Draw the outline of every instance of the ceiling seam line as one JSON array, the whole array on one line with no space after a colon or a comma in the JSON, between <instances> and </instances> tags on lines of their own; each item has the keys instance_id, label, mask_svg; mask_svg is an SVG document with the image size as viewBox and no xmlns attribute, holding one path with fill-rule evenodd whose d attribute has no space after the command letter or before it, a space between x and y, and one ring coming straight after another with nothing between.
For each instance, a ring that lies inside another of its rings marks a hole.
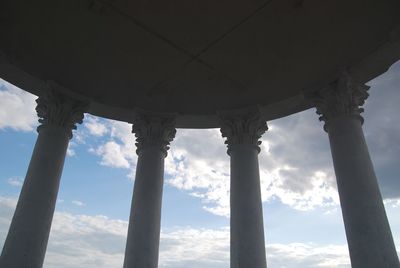
<instances>
[{"instance_id":1,"label":"ceiling seam line","mask_svg":"<svg viewBox=\"0 0 400 268\"><path fill-rule=\"evenodd\" d=\"M268 0L263 4L256 9L250 14L241 20L236 24L229 29L219 37L214 40L207 45L201 50L198 53L194 54L183 48L148 26L137 19L126 13L122 11L114 5L109 3L105 0L95 0L110 8L115 12L128 19L132 22L137 26L147 32L153 35L159 39L165 42L177 50L183 53L190 58L187 61L183 63L182 67L184 68L188 65L195 61L208 68L212 70L217 71L214 66L199 58L203 54L213 46L242 25L251 19L272 2L272 0ZM235 80L231 78L224 72L219 72L222 74L228 79L234 82L242 84ZM156 88L158 83L152 88Z\"/></svg>"},{"instance_id":2,"label":"ceiling seam line","mask_svg":"<svg viewBox=\"0 0 400 268\"><path fill-rule=\"evenodd\" d=\"M183 53L187 56L189 56L189 58L194 59L196 55L193 54L187 50L181 47L177 44L170 40L164 36L140 21L126 13L120 10L116 7L105 0L95 0L110 8L115 12L128 19L132 22L137 26L146 32L156 37L164 42L168 44L177 50Z\"/></svg>"},{"instance_id":3,"label":"ceiling seam line","mask_svg":"<svg viewBox=\"0 0 400 268\"><path fill-rule=\"evenodd\" d=\"M269 0L255 10L250 14L244 18L239 22L237 24L233 26L220 36L210 43L196 54L195 55L194 57L197 58L208 50L216 44L223 39L242 25L248 21L256 15L272 2L272 0Z\"/></svg>"},{"instance_id":4,"label":"ceiling seam line","mask_svg":"<svg viewBox=\"0 0 400 268\"><path fill-rule=\"evenodd\" d=\"M95 0L110 8L115 12L130 20L137 26L141 28L145 31L153 35L159 39L165 42L177 50L183 53L190 58L190 59L183 64L184 67L194 61L196 61L205 66L209 68L212 67L211 69L216 69L212 65L200 59L199 60L199 56L206 52L209 49L225 37L231 33L246 22L253 17L273 1L271 0L267 1L259 7L249 15L244 18L238 23L232 27L215 40L211 42L201 50L198 53L194 54L178 45L161 34L155 30L149 27L137 19L122 11L112 4L109 3L105 0Z\"/></svg>"}]
</instances>

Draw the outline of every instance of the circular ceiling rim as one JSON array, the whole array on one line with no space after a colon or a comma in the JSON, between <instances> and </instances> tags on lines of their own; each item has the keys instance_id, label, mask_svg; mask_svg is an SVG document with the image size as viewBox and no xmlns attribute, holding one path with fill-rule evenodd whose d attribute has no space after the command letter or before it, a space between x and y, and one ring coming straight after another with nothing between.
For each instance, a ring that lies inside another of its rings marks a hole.
<instances>
[{"instance_id":1,"label":"circular ceiling rim","mask_svg":"<svg viewBox=\"0 0 400 268\"><path fill-rule=\"evenodd\" d=\"M400 59L400 36L395 36L359 62L352 66L347 66L348 73L362 83L366 83L376 77L384 73L396 62ZM320 82L309 88L301 90L300 94L284 100L267 105L259 105L255 102L254 106L258 106L263 118L267 121L273 120L303 111L313 107L312 103L304 97L303 93L316 91L335 81L339 75L341 70L337 70L337 72L332 73L330 77ZM0 51L0 78L16 86L37 96L39 96L46 86L49 81L44 81L32 76L14 65L8 61L6 55ZM78 94L59 84L58 90L71 97L83 100L89 101L90 104L87 113L109 119L131 123L135 115L135 109L129 109L107 105ZM176 113L176 128L189 128L198 129L215 128L219 127L219 123L216 110L215 114L205 115L183 114ZM238 107L238 109L246 108L248 107Z\"/></svg>"}]
</instances>

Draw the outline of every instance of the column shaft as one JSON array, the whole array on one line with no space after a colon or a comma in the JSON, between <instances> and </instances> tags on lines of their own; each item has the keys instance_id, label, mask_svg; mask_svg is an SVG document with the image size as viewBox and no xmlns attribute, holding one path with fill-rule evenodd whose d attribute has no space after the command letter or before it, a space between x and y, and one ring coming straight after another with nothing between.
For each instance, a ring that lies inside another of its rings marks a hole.
<instances>
[{"instance_id":1,"label":"column shaft","mask_svg":"<svg viewBox=\"0 0 400 268\"><path fill-rule=\"evenodd\" d=\"M355 79L345 70L335 82L315 93L310 95L317 109L317 114L321 115L320 119L326 122L324 129L328 132L342 210L352 267L357 268L399 268L400 266L378 184L363 132L362 127L363 119L360 114L364 111L361 107L368 97L368 86Z\"/></svg>"},{"instance_id":2,"label":"column shaft","mask_svg":"<svg viewBox=\"0 0 400 268\"><path fill-rule=\"evenodd\" d=\"M242 144L237 144L230 147L231 167L231 194L230 198L231 206L231 217L230 221L231 235L231 268L243 268L247 267L262 268L266 268L266 259L264 235L262 206L260 186L260 181L258 159L258 151L254 145Z\"/></svg>"},{"instance_id":3,"label":"column shaft","mask_svg":"<svg viewBox=\"0 0 400 268\"><path fill-rule=\"evenodd\" d=\"M363 133L360 120L356 117L348 116L344 116L333 119L329 122L329 137L341 204L343 216L352 265L353 268L394 268L400 266L393 240L373 166L370 157Z\"/></svg>"},{"instance_id":4,"label":"column shaft","mask_svg":"<svg viewBox=\"0 0 400 268\"><path fill-rule=\"evenodd\" d=\"M82 123L83 114L86 104L71 99L64 95L59 94L50 87L47 92L36 100L38 104L36 108L39 118L38 136L26 176L0 259L0 267L7 268L27 267L32 268L41 268L43 264L53 216L64 162L69 140L72 136L72 129L76 128L75 123Z\"/></svg>"},{"instance_id":5,"label":"column shaft","mask_svg":"<svg viewBox=\"0 0 400 268\"><path fill-rule=\"evenodd\" d=\"M164 168L164 159L167 155L170 143L175 136L176 130L174 117L170 115L163 115L151 113L139 112L133 122L132 132L135 133L138 158L135 181L128 232L126 248L125 253L124 268L158 268L158 262L159 244L160 236L161 214L163 184Z\"/></svg>"},{"instance_id":6,"label":"column shaft","mask_svg":"<svg viewBox=\"0 0 400 268\"><path fill-rule=\"evenodd\" d=\"M231 268L266 268L266 258L263 222L263 217L258 157L260 150L259 145L262 143L259 140L264 132L268 129L266 121L262 117L258 107L249 107L251 108L239 110L219 112L222 136L227 138L225 142L228 146L228 153L230 157L231 182L230 199L231 218L230 223L231 232L230 265Z\"/></svg>"},{"instance_id":7,"label":"column shaft","mask_svg":"<svg viewBox=\"0 0 400 268\"><path fill-rule=\"evenodd\" d=\"M69 139L64 128L59 127L47 127L42 129L39 133L32 157L11 224L4 246L1 258L0 266L5 268L20 267L38 267L42 267L46 250L51 225L57 197L60 180Z\"/></svg>"},{"instance_id":8,"label":"column shaft","mask_svg":"<svg viewBox=\"0 0 400 268\"><path fill-rule=\"evenodd\" d=\"M162 198L164 167L164 161L165 153L161 151L158 147L153 146L148 148L144 148L139 154L137 163L134 190L132 202L124 264L124 268L134 268L138 267L149 268L154 268L158 267L158 259L161 215Z\"/></svg>"}]
</instances>

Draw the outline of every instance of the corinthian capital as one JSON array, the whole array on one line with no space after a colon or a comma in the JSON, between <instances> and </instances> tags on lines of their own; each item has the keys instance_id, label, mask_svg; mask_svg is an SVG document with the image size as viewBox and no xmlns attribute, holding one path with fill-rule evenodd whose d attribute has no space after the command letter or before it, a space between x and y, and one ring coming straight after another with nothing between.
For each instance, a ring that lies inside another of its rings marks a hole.
<instances>
[{"instance_id":1,"label":"corinthian capital","mask_svg":"<svg viewBox=\"0 0 400 268\"><path fill-rule=\"evenodd\" d=\"M43 128L47 126L57 126L65 128L66 131L69 138L72 138L72 130L77 129L76 124L81 124L84 117L84 113L87 108L87 102L78 101L60 93L56 92L53 88L49 88L47 91L36 100L37 105L36 107L36 111L39 118L39 123L42 124L38 127L38 131Z\"/></svg>"},{"instance_id":2,"label":"corinthian capital","mask_svg":"<svg viewBox=\"0 0 400 268\"><path fill-rule=\"evenodd\" d=\"M319 120L325 122L324 130L327 131L330 120L342 116L354 116L360 119L361 123L363 123L363 119L360 114L365 110L361 107L369 95L367 92L369 90L369 86L354 80L346 73L343 73L335 83L330 86L319 91L314 94L310 95L310 98L314 103L317 110L316 113L320 116Z\"/></svg>"},{"instance_id":3,"label":"corinthian capital","mask_svg":"<svg viewBox=\"0 0 400 268\"><path fill-rule=\"evenodd\" d=\"M144 148L152 146L157 146L166 156L169 148L170 143L174 138L176 133L175 124L175 120L174 116L166 115L158 115L140 112L139 112L133 121L132 131L135 135L136 139L137 153L138 155Z\"/></svg>"},{"instance_id":4,"label":"corinthian capital","mask_svg":"<svg viewBox=\"0 0 400 268\"><path fill-rule=\"evenodd\" d=\"M225 142L228 147L228 155L233 145L240 144L245 144L254 145L257 149L259 153L260 150L259 145L262 143L259 140L262 135L268 128L266 121L262 117L258 109L251 109L249 110L232 111L224 112L219 112L219 116L222 136L227 138Z\"/></svg>"}]
</instances>

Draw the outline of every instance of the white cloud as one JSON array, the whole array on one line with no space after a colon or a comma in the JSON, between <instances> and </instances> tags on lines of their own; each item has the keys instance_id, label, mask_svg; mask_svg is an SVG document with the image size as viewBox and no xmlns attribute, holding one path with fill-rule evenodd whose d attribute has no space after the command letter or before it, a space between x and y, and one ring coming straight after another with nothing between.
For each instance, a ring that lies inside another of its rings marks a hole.
<instances>
[{"instance_id":1,"label":"white cloud","mask_svg":"<svg viewBox=\"0 0 400 268\"><path fill-rule=\"evenodd\" d=\"M8 218L6 217L10 218L9 215L11 215L11 214L15 208L17 203L17 199L10 197L0 196L0 206L1 210L0 217L3 219ZM7 213L5 212L6 210L7 212Z\"/></svg>"},{"instance_id":2,"label":"white cloud","mask_svg":"<svg viewBox=\"0 0 400 268\"><path fill-rule=\"evenodd\" d=\"M269 122L269 129L262 137L261 151L259 158L262 198L264 202L276 199L297 210L309 210L322 207L328 212L339 204L336 182L330 152L328 136L323 130L322 123L318 122L318 117L315 113L314 108L306 111L283 118ZM216 215L229 216L229 157L226 153L226 147L218 129L197 130L179 129L173 142L165 163L166 183L171 185L197 198L201 199L204 209ZM377 160L378 173L381 173L381 181L383 192L389 198L400 196L399 187L390 187L398 184L397 176L398 172L396 157L400 152L398 137L400 119L397 115L399 98L398 90L400 63L387 74L383 83L381 77L371 83L376 87L385 87L387 95L382 94L367 103L366 123L366 136L371 145L372 158ZM111 129L109 139L94 151L101 156L101 164L130 170L129 176L133 178L136 161L134 138L129 124L119 122L109 121L105 129Z\"/></svg>"},{"instance_id":3,"label":"white cloud","mask_svg":"<svg viewBox=\"0 0 400 268\"><path fill-rule=\"evenodd\" d=\"M4 241L6 237L13 213L17 203L17 200L14 198L0 196L0 248L2 248Z\"/></svg>"},{"instance_id":4,"label":"white cloud","mask_svg":"<svg viewBox=\"0 0 400 268\"><path fill-rule=\"evenodd\" d=\"M338 205L339 201L327 134L323 130L313 109L292 116L269 122L270 128L262 137L261 152L259 156L262 197L264 202L277 199L283 203L297 210L309 210L322 207L329 211ZM229 216L229 157L226 153L226 147L218 129L198 130L178 129L177 133L165 162L166 182L171 185L197 198L201 199L204 209L216 215ZM109 121L111 131L109 140L97 148L96 152L102 157L101 164L109 166L127 168L131 169L130 176L133 176L136 160L134 140L130 125L124 123Z\"/></svg>"},{"instance_id":5,"label":"white cloud","mask_svg":"<svg viewBox=\"0 0 400 268\"><path fill-rule=\"evenodd\" d=\"M263 200L269 200L275 197L279 199L281 202L299 210L308 210L320 207L325 207L329 209L339 204L339 199L336 188L336 183L332 163L330 156L329 142L326 134L322 129L313 110L309 110L291 116L270 122L270 129L262 136L262 150L260 154L260 172L261 176Z\"/></svg>"},{"instance_id":6,"label":"white cloud","mask_svg":"<svg viewBox=\"0 0 400 268\"><path fill-rule=\"evenodd\" d=\"M10 177L7 181L8 184L16 187L21 187L23 185L23 181L25 181L21 178L17 178L13 177L11 179Z\"/></svg>"},{"instance_id":7,"label":"white cloud","mask_svg":"<svg viewBox=\"0 0 400 268\"><path fill-rule=\"evenodd\" d=\"M172 144L168 157L166 159L165 171L169 178L166 182L171 185L179 189L187 191L193 196L200 198L202 200L204 209L216 215L229 216L229 159L226 153L226 147L218 129L200 130L193 130L179 129L175 139Z\"/></svg>"},{"instance_id":8,"label":"white cloud","mask_svg":"<svg viewBox=\"0 0 400 268\"><path fill-rule=\"evenodd\" d=\"M81 268L103 268L122 267L125 238L127 230L127 222L120 220L110 219L104 216L76 215L64 212L56 212L54 216L44 267L51 268L68 268L72 267ZM0 197L0 248L3 245L16 203L14 198Z\"/></svg>"},{"instance_id":9,"label":"white cloud","mask_svg":"<svg viewBox=\"0 0 400 268\"><path fill-rule=\"evenodd\" d=\"M81 206L85 206L87 205L83 202L78 200L74 200L72 201L71 202L71 203L77 206L83 207Z\"/></svg>"},{"instance_id":10,"label":"white cloud","mask_svg":"<svg viewBox=\"0 0 400 268\"><path fill-rule=\"evenodd\" d=\"M102 165L119 168L129 168L130 165L129 162L125 156L123 152L123 150L122 146L118 143L114 141L108 141L108 142L104 144L97 148L96 153L97 154L102 157L101 163Z\"/></svg>"},{"instance_id":11,"label":"white cloud","mask_svg":"<svg viewBox=\"0 0 400 268\"><path fill-rule=\"evenodd\" d=\"M282 202L296 209L303 210L313 209L317 207L326 207L330 208L338 204L338 199L335 182L331 165L327 138L317 120L317 116L311 110L271 123L270 131L264 134L262 148L260 156L260 167L262 198L264 202L277 198ZM229 157L226 153L226 146L220 133L219 129L196 130L178 129L177 134L172 144L165 162L166 182L171 185L197 198L201 199L204 209L216 215L229 217L229 207L230 177ZM101 164L113 167L131 169L130 176L133 176L136 160L134 138L129 124L119 122L107 121L111 130L109 139L94 150L101 158ZM309 138L309 142L304 140L304 134Z\"/></svg>"},{"instance_id":12,"label":"white cloud","mask_svg":"<svg viewBox=\"0 0 400 268\"><path fill-rule=\"evenodd\" d=\"M168 231L163 231L161 235L160 254L160 267L172 267L177 268L182 267L229 267L229 231L227 228L215 229L197 229L186 227Z\"/></svg>"},{"instance_id":13,"label":"white cloud","mask_svg":"<svg viewBox=\"0 0 400 268\"><path fill-rule=\"evenodd\" d=\"M171 178L166 182L194 196L202 199L204 209L218 215L229 216L229 158L226 153L226 149L218 129L211 130L179 130L166 161L166 172ZM298 209L310 209L319 205L323 205L324 201L331 202L336 199L332 182L326 183L322 177L331 179L331 174L322 169L315 169L307 173L301 172L302 166L293 164L298 162L304 155L290 161L281 156L277 158L275 152L271 156L271 150L285 146L292 148L293 155L307 148L299 148L299 140L289 137L297 132L299 136L304 135L307 126L302 119L305 116L300 116L297 125L305 125L296 131L296 126L289 126L292 131L288 132L288 127L284 128L277 123L264 136L263 152L260 156L260 163L263 200L266 201L275 196L285 203ZM101 122L95 117L87 115L85 121L85 127L93 136L103 136L109 133L109 140L93 150L101 159L100 164L112 167L130 169L129 177L133 177L136 164L135 139L129 124L107 120ZM31 130L36 123L34 96L7 84L7 89L0 92L9 96L0 99L10 99L18 109L29 107L29 113L20 113L25 120L6 120L14 125L8 126L18 129ZM74 145L72 141L67 152L68 156L75 155ZM319 128L315 115L313 123ZM273 136L269 135L274 131L279 134ZM75 139L81 137L77 131ZM320 129L318 135L324 135ZM293 176L296 172L299 176Z\"/></svg>"},{"instance_id":14,"label":"white cloud","mask_svg":"<svg viewBox=\"0 0 400 268\"><path fill-rule=\"evenodd\" d=\"M348 252L347 245L319 245L311 243L290 243L288 244L272 244L267 246L267 251L268 261L271 267L280 267L291 268L304 267L313 268L322 267L331 268L335 267L338 268L351 268Z\"/></svg>"},{"instance_id":15,"label":"white cloud","mask_svg":"<svg viewBox=\"0 0 400 268\"><path fill-rule=\"evenodd\" d=\"M75 143L70 141L68 145L67 152L67 156L71 157L76 155L76 153L74 149L73 148L75 145Z\"/></svg>"},{"instance_id":16,"label":"white cloud","mask_svg":"<svg viewBox=\"0 0 400 268\"><path fill-rule=\"evenodd\" d=\"M108 131L106 124L100 122L100 121L97 117L86 114L85 117L84 123L84 127L88 130L90 134L99 137L104 136Z\"/></svg>"},{"instance_id":17,"label":"white cloud","mask_svg":"<svg viewBox=\"0 0 400 268\"><path fill-rule=\"evenodd\" d=\"M329 165L329 154L327 150L315 154L314 144L318 143L319 147L324 141L324 133L311 110L280 122L271 122L270 131L264 134L261 154L259 155L262 198L264 202L277 198L283 203L299 210L309 210L318 207L335 207L339 201L332 169ZM229 157L226 153L226 147L218 129L202 130L185 130L179 129L166 161L166 173L171 177L166 182L180 189L187 191L193 196L200 198L204 204L204 209L216 215L229 216ZM303 140L305 135L310 137L310 144Z\"/></svg>"},{"instance_id":18,"label":"white cloud","mask_svg":"<svg viewBox=\"0 0 400 268\"><path fill-rule=\"evenodd\" d=\"M94 148L88 150L98 155L101 159L100 164L103 165L115 168L124 168L130 170L128 176L132 179L134 179L134 173L136 166L137 157L136 153L135 138L131 131L131 125L127 123L109 120L104 120L103 125L110 131L106 131L109 135L104 143Z\"/></svg>"},{"instance_id":19,"label":"white cloud","mask_svg":"<svg viewBox=\"0 0 400 268\"><path fill-rule=\"evenodd\" d=\"M36 105L35 100L37 97L12 85L1 79L0 80L0 129L5 128L10 128L15 130L28 131L32 131L38 125L37 121L37 117L35 109Z\"/></svg>"},{"instance_id":20,"label":"white cloud","mask_svg":"<svg viewBox=\"0 0 400 268\"><path fill-rule=\"evenodd\" d=\"M113 268L122 267L124 256L125 239L128 225L126 221L111 219L105 216L97 216L79 215L63 212L56 212L53 221L44 267L53 268ZM200 267L216 268L229 267L229 228L207 229L200 229L189 227L174 227L176 228L162 230L161 234L159 267L169 268ZM267 244L267 260L269 267L306 268L328 267L333 268L350 268L346 245L322 245L309 243ZM16 202L13 198L0 197L0 246L4 241Z\"/></svg>"},{"instance_id":21,"label":"white cloud","mask_svg":"<svg viewBox=\"0 0 400 268\"><path fill-rule=\"evenodd\" d=\"M385 206L389 206L393 208L400 208L400 199L386 199L385 201L384 199L384 204Z\"/></svg>"}]
</instances>

